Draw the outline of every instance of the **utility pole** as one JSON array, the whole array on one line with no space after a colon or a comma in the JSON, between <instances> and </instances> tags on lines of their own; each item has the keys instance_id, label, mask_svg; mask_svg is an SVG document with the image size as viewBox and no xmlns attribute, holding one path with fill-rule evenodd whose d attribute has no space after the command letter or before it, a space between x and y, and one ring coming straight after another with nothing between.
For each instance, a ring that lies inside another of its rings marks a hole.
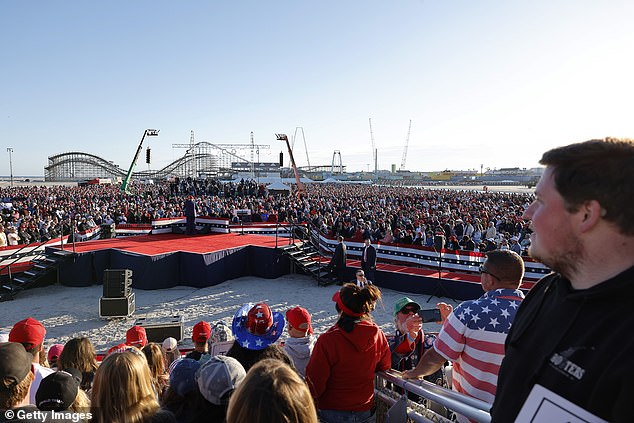
<instances>
[{"instance_id":1,"label":"utility pole","mask_svg":"<svg viewBox=\"0 0 634 423\"><path fill-rule=\"evenodd\" d=\"M9 155L10 167L10 182L12 188L13 186L13 179L12 160L12 156L13 148L9 147L8 146L7 151Z\"/></svg>"}]
</instances>

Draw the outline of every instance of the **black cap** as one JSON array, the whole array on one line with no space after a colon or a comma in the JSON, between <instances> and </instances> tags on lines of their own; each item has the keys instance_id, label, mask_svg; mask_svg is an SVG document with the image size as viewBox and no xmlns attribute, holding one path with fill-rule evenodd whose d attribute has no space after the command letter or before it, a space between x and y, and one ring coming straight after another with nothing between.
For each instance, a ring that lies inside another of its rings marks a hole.
<instances>
[{"instance_id":1,"label":"black cap","mask_svg":"<svg viewBox=\"0 0 634 423\"><path fill-rule=\"evenodd\" d=\"M73 368L55 372L49 375L42 380L36 394L36 404L38 409L48 411L60 411L67 410L75 401L82 378L82 373Z\"/></svg>"},{"instance_id":2,"label":"black cap","mask_svg":"<svg viewBox=\"0 0 634 423\"><path fill-rule=\"evenodd\" d=\"M33 356L27 352L22 344L14 342L7 342L5 343L0 343L0 390L6 391L24 380L31 370L32 366Z\"/></svg>"}]
</instances>

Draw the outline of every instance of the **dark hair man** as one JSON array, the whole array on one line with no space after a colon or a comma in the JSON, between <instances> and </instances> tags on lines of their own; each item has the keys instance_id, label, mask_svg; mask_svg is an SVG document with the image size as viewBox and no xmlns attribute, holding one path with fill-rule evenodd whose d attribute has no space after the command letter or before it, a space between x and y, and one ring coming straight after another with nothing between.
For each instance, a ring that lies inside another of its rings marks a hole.
<instances>
[{"instance_id":1,"label":"dark hair man","mask_svg":"<svg viewBox=\"0 0 634 423\"><path fill-rule=\"evenodd\" d=\"M539 402L542 397L556 395L607 421L631 421L634 411L634 387L630 375L634 374L634 342L629 334L634 326L634 147L634 141L608 138L569 145L545 152L540 162L547 166L535 190L535 199L524 213L524 218L531 221L532 236L529 254L555 271L538 282L522 304L506 341L506 354L500 370L497 394L491 413L493 422L513 422L526 402L525 412L532 412L526 399L530 396ZM564 411L571 406L559 400L560 406Z\"/></svg>"}]
</instances>

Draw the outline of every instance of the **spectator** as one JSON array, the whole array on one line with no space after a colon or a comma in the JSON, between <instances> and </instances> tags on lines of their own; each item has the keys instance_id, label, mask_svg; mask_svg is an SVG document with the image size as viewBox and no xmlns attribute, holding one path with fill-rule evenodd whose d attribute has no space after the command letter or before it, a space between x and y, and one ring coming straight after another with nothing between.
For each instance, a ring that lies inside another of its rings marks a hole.
<instances>
[{"instance_id":1,"label":"spectator","mask_svg":"<svg viewBox=\"0 0 634 423\"><path fill-rule=\"evenodd\" d=\"M204 321L200 321L194 325L192 333L192 340L194 343L194 349L186 355L186 358L190 358L199 361L203 355L209 355L209 353L207 341L209 340L211 333L211 327L209 323Z\"/></svg>"},{"instance_id":2,"label":"spectator","mask_svg":"<svg viewBox=\"0 0 634 423\"><path fill-rule=\"evenodd\" d=\"M254 365L231 398L227 415L227 423L273 423L277 422L296 423L318 423L316 411L309 391L305 383L291 367L277 360L267 359Z\"/></svg>"},{"instance_id":3,"label":"spectator","mask_svg":"<svg viewBox=\"0 0 634 423\"><path fill-rule=\"evenodd\" d=\"M20 343L8 342L0 343L0 379L3 383L0 387L0 419L7 419L7 421L11 421L7 416L6 410L11 410L16 413L20 410L24 410L28 412L36 411L38 409L33 405L29 405L29 392L34 376L32 370L32 362L33 358L32 354L28 353Z\"/></svg>"},{"instance_id":4,"label":"spectator","mask_svg":"<svg viewBox=\"0 0 634 423\"><path fill-rule=\"evenodd\" d=\"M81 388L85 391L90 391L96 370L98 366L96 358L96 353L93 345L87 337L83 337L71 339L67 342L58 360L59 364L59 370L76 369L82 373Z\"/></svg>"},{"instance_id":5,"label":"spectator","mask_svg":"<svg viewBox=\"0 0 634 423\"><path fill-rule=\"evenodd\" d=\"M390 340L389 344L391 352L391 367L396 370L403 371L413 369L418 363L423 354L427 349L431 348L436 338L435 336L423 334L422 326L423 322L417 311L421 308L419 304L407 297L403 297L394 304L394 321L396 329L395 336ZM425 377L426 380L436 383L444 378L441 368L438 371Z\"/></svg>"},{"instance_id":6,"label":"spectator","mask_svg":"<svg viewBox=\"0 0 634 423\"><path fill-rule=\"evenodd\" d=\"M540 161L546 168L536 187L536 199L525 211L523 218L531 221L532 236L529 254L556 272L546 276L532 288L519 310L506 342L506 354L500 370L498 390L491 412L493 423L514 421L533 389L538 386L571 402L603 420L618 422L631 421L634 414L634 391L629 375L634 374L634 344L628 334L634 324L634 207L634 188L634 140L604 139L594 140L556 148L545 153ZM534 396L537 402L542 396Z\"/></svg>"},{"instance_id":7,"label":"spectator","mask_svg":"<svg viewBox=\"0 0 634 423\"><path fill-rule=\"evenodd\" d=\"M143 352L146 358L152 379L153 386L158 395L159 399L163 395L168 383L168 376L166 370L165 360L160 346L155 343L149 343L140 350Z\"/></svg>"},{"instance_id":8,"label":"spectator","mask_svg":"<svg viewBox=\"0 0 634 423\"><path fill-rule=\"evenodd\" d=\"M178 423L190 423L197 422L201 416L205 416L207 410L201 410L201 399L196 382L195 375L201 365L199 361L187 358L183 358L175 361L173 363L169 378L169 384L162 397L161 404L163 408L173 413Z\"/></svg>"},{"instance_id":9,"label":"spectator","mask_svg":"<svg viewBox=\"0 0 634 423\"><path fill-rule=\"evenodd\" d=\"M165 361L165 367L169 368L172 363L173 362L181 357L180 351L178 347L178 344L176 339L172 337L168 337L163 341L162 346L162 350Z\"/></svg>"},{"instance_id":10,"label":"spectator","mask_svg":"<svg viewBox=\"0 0 634 423\"><path fill-rule=\"evenodd\" d=\"M524 296L519 289L524 273L524 264L520 256L511 251L494 250L488 253L484 264L480 267L482 288L486 293L478 299L462 302L447 318L433 346L424 353L415 369L407 371L402 375L406 379L429 375L437 371L448 360L453 361L452 382L452 389L491 404L495 397L499 366L504 356L502 347L517 310Z\"/></svg>"},{"instance_id":11,"label":"spectator","mask_svg":"<svg viewBox=\"0 0 634 423\"><path fill-rule=\"evenodd\" d=\"M151 375L144 355L132 346L127 351L120 353L113 353L106 357L99 367L96 373L92 391L92 398L91 411L93 423L137 422L152 423L161 423L176 422L173 414L169 411L160 409L156 394L153 388Z\"/></svg>"},{"instance_id":12,"label":"spectator","mask_svg":"<svg viewBox=\"0 0 634 423\"><path fill-rule=\"evenodd\" d=\"M359 421L372 421L374 413L374 372L389 369L391 364L390 349L385 335L372 320L370 315L381 296L379 289L373 284L360 288L353 284L345 284L332 298L340 315L336 324L318 338L306 369L306 376L311 392L319 410L319 417L322 422L333 422L345 419L359 419Z\"/></svg>"},{"instance_id":13,"label":"spectator","mask_svg":"<svg viewBox=\"0 0 634 423\"><path fill-rule=\"evenodd\" d=\"M46 331L42 324L35 319L30 317L16 323L11 330L9 334L9 341L21 343L24 347L32 356L34 378L29 396L29 404L36 404L35 394L42 379L55 371L39 365L40 354L43 349L43 344Z\"/></svg>"},{"instance_id":14,"label":"spectator","mask_svg":"<svg viewBox=\"0 0 634 423\"><path fill-rule=\"evenodd\" d=\"M230 399L235 390L240 386L246 376L246 372L242 365L234 358L221 355L213 357L203 365L196 374L196 381L200 394L206 403L204 416L205 422L212 423L222 423L226 421L227 410ZM270 360L275 362L278 360Z\"/></svg>"},{"instance_id":15,"label":"spectator","mask_svg":"<svg viewBox=\"0 0 634 423\"><path fill-rule=\"evenodd\" d=\"M125 345L132 346L140 349L147 345L148 341L145 329L141 326L135 325L129 329L126 333L126 340Z\"/></svg>"},{"instance_id":16,"label":"spectator","mask_svg":"<svg viewBox=\"0 0 634 423\"><path fill-rule=\"evenodd\" d=\"M313 349L316 339L313 335L313 330L311 322L311 315L307 310L301 307L294 307L286 311L286 319L288 323L288 332L290 337L286 339L283 348L286 353L290 356L293 361L295 367L303 378L305 375L305 369Z\"/></svg>"},{"instance_id":17,"label":"spectator","mask_svg":"<svg viewBox=\"0 0 634 423\"><path fill-rule=\"evenodd\" d=\"M272 312L267 303L246 303L235 313L232 324L232 329L235 339L231 348L227 351L226 355L237 359L243 366L247 372L257 362L266 358L273 358L281 360L293 367L293 361L279 345L274 344L279 338L283 332L285 323L283 315L278 312Z\"/></svg>"},{"instance_id":18,"label":"spectator","mask_svg":"<svg viewBox=\"0 0 634 423\"><path fill-rule=\"evenodd\" d=\"M65 411L69 409L76 400L82 378L81 372L75 369L66 369L68 370L54 372L43 379L36 393L36 402L38 410L49 411ZM83 413L88 413L90 409L86 409Z\"/></svg>"},{"instance_id":19,"label":"spectator","mask_svg":"<svg viewBox=\"0 0 634 423\"><path fill-rule=\"evenodd\" d=\"M53 369L57 369L58 367L58 359L60 355L63 350L64 346L63 344L54 344L48 349L47 354L47 359L51 368Z\"/></svg>"}]
</instances>

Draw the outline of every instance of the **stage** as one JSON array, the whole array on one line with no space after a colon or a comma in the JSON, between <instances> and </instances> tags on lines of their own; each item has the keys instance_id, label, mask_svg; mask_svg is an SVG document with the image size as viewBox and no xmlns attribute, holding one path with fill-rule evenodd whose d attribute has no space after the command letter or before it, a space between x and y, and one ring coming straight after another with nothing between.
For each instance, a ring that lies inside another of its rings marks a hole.
<instances>
[{"instance_id":1,"label":"stage","mask_svg":"<svg viewBox=\"0 0 634 423\"><path fill-rule=\"evenodd\" d=\"M265 279L273 279L290 273L290 259L278 248L289 244L289 239L267 235L229 233L198 235L167 234L145 235L81 242L67 245L63 249L75 251L73 259L60 264L58 278L61 284L71 286L86 286L102 283L105 269L132 269L133 288L146 290L167 288L182 285L196 287L212 286L228 280L246 276L253 276ZM483 292L479 283L479 275L446 271L433 270L397 264L378 263L375 275L377 285L405 293L430 294L449 297L459 300L478 298ZM351 281L354 277L355 269L360 267L359 260L348 260L348 275ZM61 247L46 247L49 253Z\"/></svg>"}]
</instances>

